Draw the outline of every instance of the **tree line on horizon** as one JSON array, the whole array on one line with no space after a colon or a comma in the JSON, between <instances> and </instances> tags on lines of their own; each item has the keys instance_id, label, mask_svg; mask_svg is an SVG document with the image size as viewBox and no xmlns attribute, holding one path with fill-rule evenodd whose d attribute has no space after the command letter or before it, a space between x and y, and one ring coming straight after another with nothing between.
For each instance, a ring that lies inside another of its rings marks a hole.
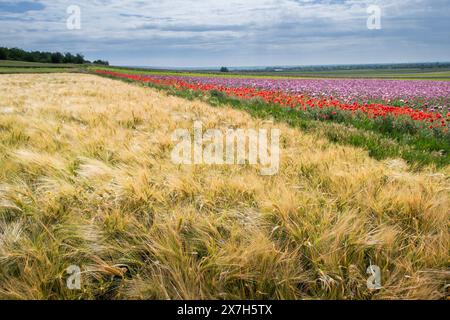
<instances>
[{"instance_id":1,"label":"tree line on horizon","mask_svg":"<svg viewBox=\"0 0 450 320\"><path fill-rule=\"evenodd\" d=\"M450 68L450 62L424 62L422 63L399 63L381 64L359 64L337 65L326 65L304 66L294 66L290 67L288 66L282 67L270 66L263 69L255 70L253 71L257 72L261 72L286 71L292 72L295 71L309 72L326 71L344 71L363 70L367 69L374 70L387 70L410 69L420 69L424 70L429 69L446 69Z\"/></svg>"},{"instance_id":2,"label":"tree line on horizon","mask_svg":"<svg viewBox=\"0 0 450 320\"><path fill-rule=\"evenodd\" d=\"M90 64L109 65L109 61L97 60L93 62L86 60L82 54L78 54L55 52L28 51L17 48L12 48L0 47L0 60L5 60L20 61L40 63L67 64Z\"/></svg>"}]
</instances>

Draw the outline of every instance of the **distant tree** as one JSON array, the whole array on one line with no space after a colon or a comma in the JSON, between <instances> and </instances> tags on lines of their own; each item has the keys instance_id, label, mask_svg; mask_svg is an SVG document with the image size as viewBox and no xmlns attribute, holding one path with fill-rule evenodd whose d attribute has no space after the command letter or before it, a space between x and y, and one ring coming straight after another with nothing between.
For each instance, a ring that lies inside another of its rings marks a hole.
<instances>
[{"instance_id":1,"label":"distant tree","mask_svg":"<svg viewBox=\"0 0 450 320\"><path fill-rule=\"evenodd\" d=\"M229 69L226 67L221 67L220 72L227 73L225 72L229 72Z\"/></svg>"},{"instance_id":2,"label":"distant tree","mask_svg":"<svg viewBox=\"0 0 450 320\"><path fill-rule=\"evenodd\" d=\"M28 54L27 55L28 59L27 60L31 62L49 63L52 61L50 52L45 52L35 51Z\"/></svg>"},{"instance_id":3,"label":"distant tree","mask_svg":"<svg viewBox=\"0 0 450 320\"><path fill-rule=\"evenodd\" d=\"M29 62L39 62L35 60L39 60L38 53L36 52L25 52L24 50L23 54L20 55L23 57L19 58L19 60L23 60Z\"/></svg>"},{"instance_id":4,"label":"distant tree","mask_svg":"<svg viewBox=\"0 0 450 320\"><path fill-rule=\"evenodd\" d=\"M26 52L23 50L16 48L10 48L8 54L8 59L10 60L23 61L27 61L26 58Z\"/></svg>"},{"instance_id":5,"label":"distant tree","mask_svg":"<svg viewBox=\"0 0 450 320\"><path fill-rule=\"evenodd\" d=\"M0 60L7 60L8 58L7 48L1 47L0 48Z\"/></svg>"},{"instance_id":6,"label":"distant tree","mask_svg":"<svg viewBox=\"0 0 450 320\"><path fill-rule=\"evenodd\" d=\"M77 54L74 59L74 63L79 64L83 64L85 62L84 57L83 55L79 54Z\"/></svg>"},{"instance_id":7,"label":"distant tree","mask_svg":"<svg viewBox=\"0 0 450 320\"><path fill-rule=\"evenodd\" d=\"M51 63L52 61L52 53L50 52L45 52L44 54L46 63Z\"/></svg>"},{"instance_id":8,"label":"distant tree","mask_svg":"<svg viewBox=\"0 0 450 320\"><path fill-rule=\"evenodd\" d=\"M75 59L75 56L73 54L69 53L66 53L64 54L63 63L74 63Z\"/></svg>"},{"instance_id":9,"label":"distant tree","mask_svg":"<svg viewBox=\"0 0 450 320\"><path fill-rule=\"evenodd\" d=\"M93 64L102 65L104 65L109 66L109 62L107 61L99 60L97 60L93 62Z\"/></svg>"},{"instance_id":10,"label":"distant tree","mask_svg":"<svg viewBox=\"0 0 450 320\"><path fill-rule=\"evenodd\" d=\"M67 53L63 54L59 52L51 52L31 51L27 51L17 48L12 48L0 47L0 60L6 60L25 61L30 62L53 63L57 64L64 63L82 64L87 62L82 54L75 54Z\"/></svg>"},{"instance_id":11,"label":"distant tree","mask_svg":"<svg viewBox=\"0 0 450 320\"><path fill-rule=\"evenodd\" d=\"M58 64L63 63L64 55L62 53L58 52L54 53L52 53L51 56L51 62L55 64Z\"/></svg>"}]
</instances>

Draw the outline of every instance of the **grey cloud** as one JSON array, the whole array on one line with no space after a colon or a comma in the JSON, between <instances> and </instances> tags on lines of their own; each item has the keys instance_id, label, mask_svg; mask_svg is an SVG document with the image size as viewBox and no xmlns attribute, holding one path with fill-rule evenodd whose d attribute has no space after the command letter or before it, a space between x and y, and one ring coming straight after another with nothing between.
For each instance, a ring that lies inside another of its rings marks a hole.
<instances>
[{"instance_id":1,"label":"grey cloud","mask_svg":"<svg viewBox=\"0 0 450 320\"><path fill-rule=\"evenodd\" d=\"M38 11L46 9L44 4L38 2L24 1L15 2L11 1L8 1L0 3L0 12L19 13L25 13L31 11Z\"/></svg>"},{"instance_id":2,"label":"grey cloud","mask_svg":"<svg viewBox=\"0 0 450 320\"><path fill-rule=\"evenodd\" d=\"M82 30L70 31L65 28L66 9L73 1L40 0L43 10L0 14L0 29L7 31L0 34L0 44L10 46L21 46L29 49L73 51L85 53L90 58L106 58L117 64L154 65L171 63L178 66L185 64L192 66L231 64L236 65L260 64L311 64L357 62L385 62L405 60L450 60L450 24L449 20L450 4L445 0L375 0L383 9L382 30L371 31L366 28L367 13L366 8L374 0L215 0L164 0L144 1L122 0L96 1L78 0L82 13Z\"/></svg>"}]
</instances>

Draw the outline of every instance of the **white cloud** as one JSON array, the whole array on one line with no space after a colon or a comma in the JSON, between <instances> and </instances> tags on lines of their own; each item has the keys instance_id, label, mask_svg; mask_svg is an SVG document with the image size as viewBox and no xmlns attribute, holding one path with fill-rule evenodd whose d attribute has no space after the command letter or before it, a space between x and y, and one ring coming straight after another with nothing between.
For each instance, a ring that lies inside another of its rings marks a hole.
<instances>
[{"instance_id":1,"label":"white cloud","mask_svg":"<svg viewBox=\"0 0 450 320\"><path fill-rule=\"evenodd\" d=\"M153 60L158 49L165 56L169 50L176 60L176 50L184 50L185 54L179 53L186 60L186 52L207 54L208 50L213 53L232 52L238 48L244 53L250 54L255 51L277 53L281 50L290 50L291 61L298 51L313 52L334 46L344 53L346 44L372 44L375 38L382 47L392 43L392 39L409 43L413 41L412 30L421 29L422 34L429 32L426 23L448 26L449 4L444 0L342 0L177 0L125 1L121 0L67 1L41 0L45 10L22 13L0 13L0 27L3 31L0 37L0 42L5 45L37 49L81 51L89 56L97 52L102 54L110 52L110 57L118 59L118 63L130 63L124 55L126 51L137 51L132 54L139 57L139 50L148 51ZM378 34L371 33L366 27L366 8L371 4L379 4L383 10L383 31ZM82 30L66 30L66 8L72 4L80 5L82 12ZM439 35L448 34L447 30L437 30ZM436 51L442 52L442 43L438 43ZM139 60L145 62L143 51ZM233 55L241 57L241 52Z\"/></svg>"}]
</instances>

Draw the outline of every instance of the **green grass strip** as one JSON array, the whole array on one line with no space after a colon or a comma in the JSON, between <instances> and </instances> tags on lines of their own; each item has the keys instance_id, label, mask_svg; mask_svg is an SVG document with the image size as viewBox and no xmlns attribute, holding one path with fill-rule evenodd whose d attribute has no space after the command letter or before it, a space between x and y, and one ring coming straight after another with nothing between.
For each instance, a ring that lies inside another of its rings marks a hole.
<instances>
[{"instance_id":1,"label":"green grass strip","mask_svg":"<svg viewBox=\"0 0 450 320\"><path fill-rule=\"evenodd\" d=\"M429 165L441 168L450 165L450 134L438 129L424 129L423 125L406 118L396 119L392 118L370 119L362 114L354 116L347 112L334 109L299 111L264 102L258 99L244 100L227 96L221 92L216 91L208 92L202 92L190 90L183 90L172 87L162 86L125 79L117 78L105 75L101 76L156 89L165 92L169 95L180 97L190 100L200 99L215 107L230 106L236 109L242 110L257 118L273 120L286 123L295 128L320 136L324 136L334 143L353 146L363 148L368 151L370 156L378 160L394 158L403 158L415 171Z\"/></svg>"}]
</instances>

